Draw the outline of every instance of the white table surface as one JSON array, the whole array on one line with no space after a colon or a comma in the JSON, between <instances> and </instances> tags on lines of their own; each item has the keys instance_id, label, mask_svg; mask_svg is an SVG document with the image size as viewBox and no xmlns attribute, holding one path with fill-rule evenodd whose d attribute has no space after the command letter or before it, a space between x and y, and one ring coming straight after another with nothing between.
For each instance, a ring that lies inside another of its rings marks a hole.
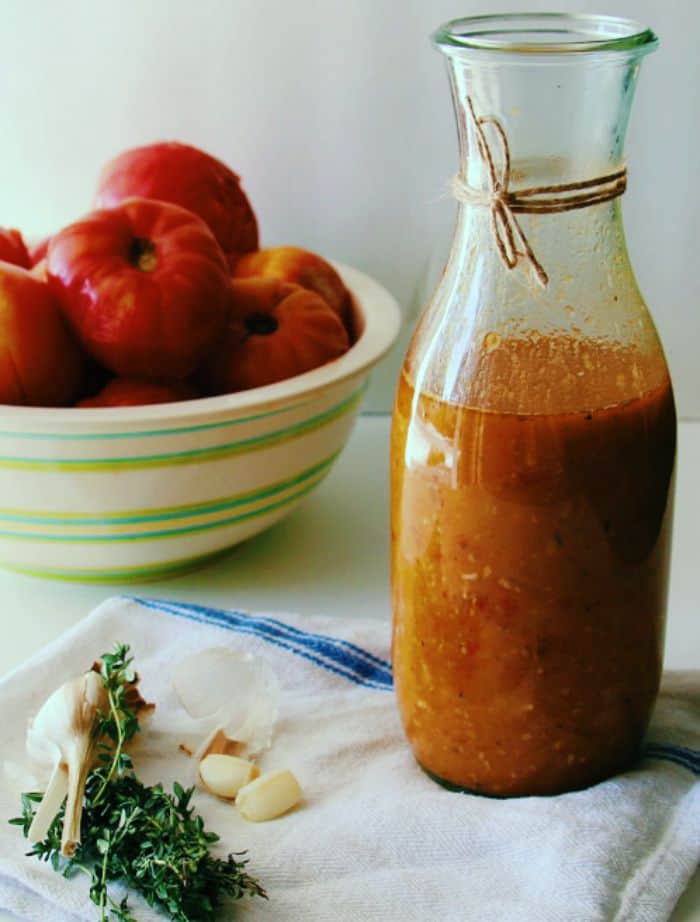
<instances>
[{"instance_id":1,"label":"white table surface","mask_svg":"<svg viewBox=\"0 0 700 922\"><path fill-rule=\"evenodd\" d=\"M167 581L150 583L134 590L140 594L195 601L215 606L321 614L364 615L390 620L390 601L388 579L388 449L389 419L385 416L363 416L331 475L305 504L269 532L244 544L208 567ZM673 557L665 664L668 669L700 668L700 623L696 609L698 556L700 541L700 421L681 423ZM0 609L7 628L0 650L0 674L7 672L79 619L104 598L122 591L119 586L80 585L32 579L0 571ZM673 913L672 922L700 922L700 877L699 873ZM0 909L0 921L14 918Z\"/></svg>"}]
</instances>

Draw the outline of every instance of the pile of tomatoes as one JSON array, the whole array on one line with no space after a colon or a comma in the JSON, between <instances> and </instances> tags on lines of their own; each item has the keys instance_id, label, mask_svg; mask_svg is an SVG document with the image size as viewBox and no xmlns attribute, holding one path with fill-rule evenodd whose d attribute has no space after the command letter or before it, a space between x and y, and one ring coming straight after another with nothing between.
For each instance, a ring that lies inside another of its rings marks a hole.
<instances>
[{"instance_id":1,"label":"pile of tomatoes","mask_svg":"<svg viewBox=\"0 0 700 922\"><path fill-rule=\"evenodd\" d=\"M0 230L0 404L96 407L168 402L264 386L308 371L344 355L352 343L351 298L336 270L318 255L294 246L259 250L257 218L236 174L218 159L187 145L169 141L127 151L110 162L101 173L96 196L97 209L28 250L18 230Z\"/></svg>"}]
</instances>

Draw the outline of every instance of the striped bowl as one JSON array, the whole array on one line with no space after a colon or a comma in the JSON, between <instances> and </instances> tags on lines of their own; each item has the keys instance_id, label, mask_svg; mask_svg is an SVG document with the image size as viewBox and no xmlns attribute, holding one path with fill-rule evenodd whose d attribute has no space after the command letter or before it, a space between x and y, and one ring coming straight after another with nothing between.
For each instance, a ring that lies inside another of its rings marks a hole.
<instances>
[{"instance_id":1,"label":"striped bowl","mask_svg":"<svg viewBox=\"0 0 700 922\"><path fill-rule=\"evenodd\" d=\"M155 406L88 410L0 407L0 566L35 575L87 581L136 581L159 578L191 567L271 526L287 514L325 478L349 436L366 389L370 369L391 346L398 332L400 314L394 298L376 282L353 268L338 266L354 300L358 339L346 355L326 366L277 384L235 394Z\"/></svg>"}]
</instances>

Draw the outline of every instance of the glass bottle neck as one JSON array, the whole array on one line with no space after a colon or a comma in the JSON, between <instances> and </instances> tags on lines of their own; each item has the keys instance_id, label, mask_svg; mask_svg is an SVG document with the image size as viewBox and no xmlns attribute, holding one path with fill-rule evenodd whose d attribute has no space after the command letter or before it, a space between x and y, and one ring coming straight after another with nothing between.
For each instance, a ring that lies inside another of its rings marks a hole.
<instances>
[{"instance_id":1,"label":"glass bottle neck","mask_svg":"<svg viewBox=\"0 0 700 922\"><path fill-rule=\"evenodd\" d=\"M462 202L450 261L479 270L486 286L500 299L522 301L527 288L534 294L536 282L548 277L551 283L539 304L586 300L580 285L621 289L631 297L637 287L627 257L618 198L574 210L538 213L496 214L492 206L494 186L511 195L521 190L594 181L624 168L623 154L625 135L639 68L638 54L616 54L611 58L582 56L532 62L524 54L508 59L487 52L477 56L446 55L458 130L460 155L459 178L462 185ZM605 280L614 262L616 279L610 286ZM534 258L523 257L531 249Z\"/></svg>"},{"instance_id":2,"label":"glass bottle neck","mask_svg":"<svg viewBox=\"0 0 700 922\"><path fill-rule=\"evenodd\" d=\"M512 58L488 52L447 54L460 143L460 206L451 254L435 295L422 319L406 361L406 372L417 388L451 402L508 412L554 412L576 405L612 405L638 395L666 380L667 372L659 342L630 265L625 244L619 197L575 209L540 213L515 212L503 188L494 188L493 159L498 177L505 177L506 151L511 155L508 193L543 186L579 183L606 176L623 165L624 139L640 61L638 53L617 53L604 59L599 54L531 62L523 53ZM514 366L500 372L499 391L482 371L492 360L519 354L527 345L541 374L542 393ZM622 356L630 374L611 375L612 359L592 360L593 356ZM513 259L507 259L502 244L510 226ZM544 269L545 280L536 272L536 262Z\"/></svg>"},{"instance_id":3,"label":"glass bottle neck","mask_svg":"<svg viewBox=\"0 0 700 922\"><path fill-rule=\"evenodd\" d=\"M480 156L476 129L470 107L479 118L497 118L508 144L512 165L511 186L518 187L584 181L608 173L622 163L625 135L639 68L638 56L628 55L601 62L581 60L541 64L518 61L494 63L487 54L485 61L466 60L458 56L448 56L449 75L457 118L462 176L470 185L483 186L486 181L484 157ZM495 158L502 161L501 139L494 125L485 123L484 133Z\"/></svg>"}]
</instances>

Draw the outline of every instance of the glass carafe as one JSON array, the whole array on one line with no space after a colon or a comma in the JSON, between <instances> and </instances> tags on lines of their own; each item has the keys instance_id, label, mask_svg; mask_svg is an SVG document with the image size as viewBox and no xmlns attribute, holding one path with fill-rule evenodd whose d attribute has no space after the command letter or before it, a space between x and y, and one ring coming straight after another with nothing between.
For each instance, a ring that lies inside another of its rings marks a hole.
<instances>
[{"instance_id":1,"label":"glass carafe","mask_svg":"<svg viewBox=\"0 0 700 922\"><path fill-rule=\"evenodd\" d=\"M397 697L406 734L421 767L445 785L500 796L556 793L585 787L630 767L638 757L660 680L669 561L676 423L670 378L659 338L634 278L624 242L620 197L625 188L624 135L641 58L657 45L654 34L625 19L555 14L472 18L446 24L433 38L446 57L458 127L461 162L454 186L459 207L452 249L440 283L415 332L398 385L392 431L392 531L393 655Z\"/></svg>"}]
</instances>

